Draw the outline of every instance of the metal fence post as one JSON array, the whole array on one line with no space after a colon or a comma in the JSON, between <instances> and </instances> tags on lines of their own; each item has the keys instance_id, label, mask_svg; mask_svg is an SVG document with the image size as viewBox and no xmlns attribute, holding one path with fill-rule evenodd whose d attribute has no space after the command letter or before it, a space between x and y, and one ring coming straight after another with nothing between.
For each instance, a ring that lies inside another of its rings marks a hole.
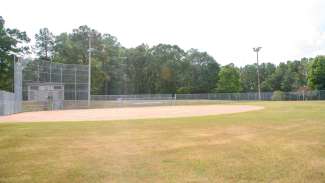
<instances>
[{"instance_id":1,"label":"metal fence post","mask_svg":"<svg viewBox=\"0 0 325 183\"><path fill-rule=\"evenodd\" d=\"M37 67L37 78L38 76L37 80L39 83L40 79L40 66L38 62Z\"/></svg>"},{"instance_id":2,"label":"metal fence post","mask_svg":"<svg viewBox=\"0 0 325 183\"><path fill-rule=\"evenodd\" d=\"M63 82L63 67L61 65L60 70L60 79L62 85Z\"/></svg>"},{"instance_id":3,"label":"metal fence post","mask_svg":"<svg viewBox=\"0 0 325 183\"><path fill-rule=\"evenodd\" d=\"M76 85L77 81L77 68L75 68L74 75L74 95L75 103L77 100L77 83Z\"/></svg>"},{"instance_id":4,"label":"metal fence post","mask_svg":"<svg viewBox=\"0 0 325 183\"><path fill-rule=\"evenodd\" d=\"M17 113L22 111L22 76L22 67L20 58L19 57L17 61L18 62L14 61L14 104L14 113Z\"/></svg>"},{"instance_id":5,"label":"metal fence post","mask_svg":"<svg viewBox=\"0 0 325 183\"><path fill-rule=\"evenodd\" d=\"M50 61L50 65L49 70L50 70L49 74L50 78L50 82L52 82L52 63Z\"/></svg>"}]
</instances>

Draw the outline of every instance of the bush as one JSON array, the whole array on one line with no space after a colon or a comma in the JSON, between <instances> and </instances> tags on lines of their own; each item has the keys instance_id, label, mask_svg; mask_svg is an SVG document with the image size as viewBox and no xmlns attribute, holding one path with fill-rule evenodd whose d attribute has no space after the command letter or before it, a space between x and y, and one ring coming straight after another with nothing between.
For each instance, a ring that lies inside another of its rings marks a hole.
<instances>
[{"instance_id":1,"label":"bush","mask_svg":"<svg viewBox=\"0 0 325 183\"><path fill-rule=\"evenodd\" d=\"M191 93L191 89L187 87L181 87L177 89L176 92L178 94L190 94Z\"/></svg>"},{"instance_id":2,"label":"bush","mask_svg":"<svg viewBox=\"0 0 325 183\"><path fill-rule=\"evenodd\" d=\"M280 101L285 100L285 93L281 91L274 91L272 96L272 100L275 101Z\"/></svg>"}]
</instances>

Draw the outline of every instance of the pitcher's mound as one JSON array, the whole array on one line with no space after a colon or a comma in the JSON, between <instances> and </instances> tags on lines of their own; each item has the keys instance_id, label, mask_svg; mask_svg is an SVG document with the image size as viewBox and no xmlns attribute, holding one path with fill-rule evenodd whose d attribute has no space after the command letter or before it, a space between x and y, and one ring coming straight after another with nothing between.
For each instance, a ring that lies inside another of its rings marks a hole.
<instances>
[{"instance_id":1,"label":"pitcher's mound","mask_svg":"<svg viewBox=\"0 0 325 183\"><path fill-rule=\"evenodd\" d=\"M264 108L259 106L239 105L195 105L193 106L170 106L148 107L119 108L93 109L70 110L50 111L29 112L16 114L7 116L0 116L0 122L40 122L75 121L96 121L119 120L138 119L161 118L185 117L196 116L202 116L234 113L250 111L263 109Z\"/></svg>"}]
</instances>

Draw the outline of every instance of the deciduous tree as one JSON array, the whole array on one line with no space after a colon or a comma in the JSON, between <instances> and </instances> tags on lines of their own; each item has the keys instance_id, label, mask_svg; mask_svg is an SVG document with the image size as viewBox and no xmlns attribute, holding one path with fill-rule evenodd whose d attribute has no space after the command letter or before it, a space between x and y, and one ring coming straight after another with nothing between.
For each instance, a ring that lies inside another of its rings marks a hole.
<instances>
[{"instance_id":1,"label":"deciduous tree","mask_svg":"<svg viewBox=\"0 0 325 183\"><path fill-rule=\"evenodd\" d=\"M14 56L21 56L27 53L29 53L29 47L30 46L26 45L30 40L27 35L26 32L22 32L17 29L15 29L5 28L5 23L4 19L0 16L0 89L3 90L13 91L13 72Z\"/></svg>"},{"instance_id":2,"label":"deciduous tree","mask_svg":"<svg viewBox=\"0 0 325 183\"><path fill-rule=\"evenodd\" d=\"M320 90L324 90L325 88L325 56L317 56L312 62L309 69L308 78L308 83L311 88Z\"/></svg>"},{"instance_id":3,"label":"deciduous tree","mask_svg":"<svg viewBox=\"0 0 325 183\"><path fill-rule=\"evenodd\" d=\"M232 64L228 64L230 65L223 66L220 71L218 75L219 81L218 79L217 87L217 91L220 92L226 93L227 92L237 92L241 91L240 80L240 76L239 69L234 66L236 65Z\"/></svg>"}]
</instances>

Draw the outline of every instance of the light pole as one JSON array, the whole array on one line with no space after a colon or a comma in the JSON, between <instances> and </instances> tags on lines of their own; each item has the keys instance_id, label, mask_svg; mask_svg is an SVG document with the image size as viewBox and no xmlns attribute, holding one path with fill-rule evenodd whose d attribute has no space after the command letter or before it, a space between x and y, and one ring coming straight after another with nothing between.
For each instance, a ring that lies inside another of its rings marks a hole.
<instances>
[{"instance_id":1,"label":"light pole","mask_svg":"<svg viewBox=\"0 0 325 183\"><path fill-rule=\"evenodd\" d=\"M259 65L259 58L258 54L262 47L257 47L252 49L254 50L252 51L256 52L257 56L257 71L258 85L258 97L260 101L261 99L261 95L260 80Z\"/></svg>"},{"instance_id":2,"label":"light pole","mask_svg":"<svg viewBox=\"0 0 325 183\"><path fill-rule=\"evenodd\" d=\"M88 70L88 107L90 107L91 99L91 50L92 52L91 43L91 37L92 37L91 33L88 34L89 42L88 57L89 61L88 59L89 63Z\"/></svg>"}]
</instances>

